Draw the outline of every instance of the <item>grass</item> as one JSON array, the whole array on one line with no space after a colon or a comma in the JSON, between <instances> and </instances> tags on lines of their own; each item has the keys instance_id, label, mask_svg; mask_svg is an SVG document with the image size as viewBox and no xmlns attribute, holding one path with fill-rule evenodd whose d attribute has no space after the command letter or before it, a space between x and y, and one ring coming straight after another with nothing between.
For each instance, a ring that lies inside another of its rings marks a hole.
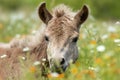
<instances>
[{"instance_id":1,"label":"grass","mask_svg":"<svg viewBox=\"0 0 120 80\"><path fill-rule=\"evenodd\" d=\"M75 64L71 64L70 66L65 73L59 74L59 75L55 73L51 74L48 74L48 76L49 80L92 80L120 80L120 37L120 23L114 21L112 22L96 20L92 18L89 17L85 24L83 24L80 30L80 35L78 43L79 54L79 58ZM37 16L33 16L38 14L34 13L28 14L23 13L17 14L10 13L12 14L6 14L9 16L3 15L0 19L0 41L3 42L7 42L11 40L12 40L13 37L23 37L27 35L29 33L34 33L36 29L38 29L40 24L42 24L38 21L40 21ZM25 64L23 63L20 64L23 65L23 69L24 73L22 77L21 75L21 80L47 80L39 75L38 78L35 78L36 73L37 74L41 74L40 69L36 66L25 67Z\"/></svg>"}]
</instances>

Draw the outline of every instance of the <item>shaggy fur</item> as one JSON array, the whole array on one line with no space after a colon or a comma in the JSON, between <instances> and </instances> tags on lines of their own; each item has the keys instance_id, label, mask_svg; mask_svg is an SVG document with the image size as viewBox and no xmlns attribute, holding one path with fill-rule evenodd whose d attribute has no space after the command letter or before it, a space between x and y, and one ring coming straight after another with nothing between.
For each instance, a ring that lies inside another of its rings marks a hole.
<instances>
[{"instance_id":1,"label":"shaggy fur","mask_svg":"<svg viewBox=\"0 0 120 80\"><path fill-rule=\"evenodd\" d=\"M13 80L15 79L16 80L20 79L20 74L23 72L21 71L22 67L20 61L20 57L26 57L27 53L31 54L30 55L31 62L34 63L34 61L41 61L44 57L47 61L46 62L48 65L47 52L47 41L46 43L44 36L45 38L45 25L43 25L42 29L39 30L36 34L37 35L32 35L25 37L27 38L21 39L15 39L11 41L7 44L0 44L0 80L6 80L10 77ZM60 37L62 36L60 35L66 35L70 33L74 34L78 36L79 30L77 27L72 27L75 26L79 26L74 23L73 22L73 18L74 20L75 13L71 11L71 9L62 4L54 8L52 14L52 19L48 22L49 26L48 33L51 33L52 36L56 36L56 40L58 40L58 42L62 41L62 40L65 36ZM23 51L24 48L27 48L25 47L29 48L29 51L27 52ZM45 16L44 15L40 18L43 20ZM85 21L84 19L81 23ZM82 14L84 13L80 13L78 14ZM47 21L43 21L46 22L47 24ZM84 17L83 15L82 17ZM87 17L86 15L85 17Z\"/></svg>"},{"instance_id":2,"label":"shaggy fur","mask_svg":"<svg viewBox=\"0 0 120 80\"><path fill-rule=\"evenodd\" d=\"M1 43L0 46L0 78L1 76L2 80L5 80L10 77L13 80L15 79L16 80L16 77L18 80L21 73L21 70L20 57L23 58L21 57L25 57L25 59L28 52L30 55L31 63L34 63L36 61L41 61L44 57L47 61L46 49L47 49L46 41L44 39L43 34L44 33L40 34L39 30L38 33L34 36L28 36L27 38L18 40L16 39L12 40L9 44L5 44ZM27 48L25 47L29 48L29 51L27 52L23 51L24 48ZM7 56L2 58L2 56L3 56L5 55Z\"/></svg>"},{"instance_id":3,"label":"shaggy fur","mask_svg":"<svg viewBox=\"0 0 120 80\"><path fill-rule=\"evenodd\" d=\"M41 61L42 58L46 58L47 59L46 51L47 47L46 41L44 39L44 32L45 28L44 30L45 25L43 25L42 30L39 30L36 35L32 36L31 35L26 37L27 38L21 39L15 39L10 42L11 43L5 44L1 43L0 46L0 56L7 55L5 58L0 58L0 78L2 78L2 80L5 80L10 77L12 79L19 79L21 72L21 67L19 59L19 56L24 56L22 57L26 56L26 52L23 52L23 50L26 46L27 47L30 49L29 52L31 55L31 59L32 57L33 62L36 61ZM64 5L60 5L58 6L57 7L53 9L53 15L55 19L56 17L56 19L63 16L67 16L65 17L67 18L71 17L71 13L73 17L73 14L70 9L71 8L69 8ZM59 33L58 34L54 33L57 35L59 35L60 29L58 31L57 28L55 32Z\"/></svg>"}]
</instances>

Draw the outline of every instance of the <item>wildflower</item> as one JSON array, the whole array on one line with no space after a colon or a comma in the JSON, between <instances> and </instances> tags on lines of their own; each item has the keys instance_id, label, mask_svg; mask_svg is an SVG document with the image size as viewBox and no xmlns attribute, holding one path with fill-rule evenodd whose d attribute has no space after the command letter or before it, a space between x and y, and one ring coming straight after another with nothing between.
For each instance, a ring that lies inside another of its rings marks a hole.
<instances>
[{"instance_id":1,"label":"wildflower","mask_svg":"<svg viewBox=\"0 0 120 80\"><path fill-rule=\"evenodd\" d=\"M94 53L94 50L90 50L90 53Z\"/></svg>"},{"instance_id":2,"label":"wildflower","mask_svg":"<svg viewBox=\"0 0 120 80\"><path fill-rule=\"evenodd\" d=\"M23 52L26 52L30 50L29 47L25 47L24 49L23 47Z\"/></svg>"},{"instance_id":3,"label":"wildflower","mask_svg":"<svg viewBox=\"0 0 120 80\"><path fill-rule=\"evenodd\" d=\"M58 77L59 75L59 74L55 72L54 72L52 73L51 73L47 75L49 77L47 78Z\"/></svg>"},{"instance_id":4,"label":"wildflower","mask_svg":"<svg viewBox=\"0 0 120 80\"><path fill-rule=\"evenodd\" d=\"M76 75L77 80L78 79L81 79L82 78L82 74L80 73Z\"/></svg>"},{"instance_id":5,"label":"wildflower","mask_svg":"<svg viewBox=\"0 0 120 80\"><path fill-rule=\"evenodd\" d=\"M21 20L22 19L25 17L25 14L21 12L17 14L17 19Z\"/></svg>"},{"instance_id":6,"label":"wildflower","mask_svg":"<svg viewBox=\"0 0 120 80\"><path fill-rule=\"evenodd\" d=\"M47 60L44 58L41 60L45 62Z\"/></svg>"},{"instance_id":7,"label":"wildflower","mask_svg":"<svg viewBox=\"0 0 120 80\"><path fill-rule=\"evenodd\" d=\"M109 35L105 34L101 37L103 40L108 38L108 36Z\"/></svg>"},{"instance_id":8,"label":"wildflower","mask_svg":"<svg viewBox=\"0 0 120 80\"><path fill-rule=\"evenodd\" d=\"M87 70L83 70L82 69L81 74L85 74L89 71Z\"/></svg>"},{"instance_id":9,"label":"wildflower","mask_svg":"<svg viewBox=\"0 0 120 80\"><path fill-rule=\"evenodd\" d=\"M101 58L96 58L95 63L102 66L103 64L103 62Z\"/></svg>"},{"instance_id":10,"label":"wildflower","mask_svg":"<svg viewBox=\"0 0 120 80\"><path fill-rule=\"evenodd\" d=\"M71 65L73 62L73 60L71 58L69 62Z\"/></svg>"},{"instance_id":11,"label":"wildflower","mask_svg":"<svg viewBox=\"0 0 120 80\"><path fill-rule=\"evenodd\" d=\"M92 67L87 67L89 68L87 69L94 70L94 68Z\"/></svg>"},{"instance_id":12,"label":"wildflower","mask_svg":"<svg viewBox=\"0 0 120 80\"><path fill-rule=\"evenodd\" d=\"M33 35L37 33L36 32L38 31L34 30L32 32Z\"/></svg>"},{"instance_id":13,"label":"wildflower","mask_svg":"<svg viewBox=\"0 0 120 80\"><path fill-rule=\"evenodd\" d=\"M89 42L91 43L89 44L96 45L96 40L93 40Z\"/></svg>"},{"instance_id":14,"label":"wildflower","mask_svg":"<svg viewBox=\"0 0 120 80\"><path fill-rule=\"evenodd\" d=\"M109 26L108 29L109 32L116 32L116 28L115 28L111 26Z\"/></svg>"},{"instance_id":15,"label":"wildflower","mask_svg":"<svg viewBox=\"0 0 120 80\"><path fill-rule=\"evenodd\" d=\"M79 39L85 39L87 37L86 34L80 34L79 37Z\"/></svg>"},{"instance_id":16,"label":"wildflower","mask_svg":"<svg viewBox=\"0 0 120 80\"><path fill-rule=\"evenodd\" d=\"M105 47L104 45L101 45L97 47L97 51L100 52L104 52L106 48Z\"/></svg>"},{"instance_id":17,"label":"wildflower","mask_svg":"<svg viewBox=\"0 0 120 80\"><path fill-rule=\"evenodd\" d=\"M120 39L115 39L114 42L116 43L120 43Z\"/></svg>"},{"instance_id":18,"label":"wildflower","mask_svg":"<svg viewBox=\"0 0 120 80\"><path fill-rule=\"evenodd\" d=\"M78 47L78 51L79 50L82 48Z\"/></svg>"},{"instance_id":19,"label":"wildflower","mask_svg":"<svg viewBox=\"0 0 120 80\"><path fill-rule=\"evenodd\" d=\"M113 55L113 52L109 52L105 54L104 57L104 58L108 60L109 58L110 60Z\"/></svg>"},{"instance_id":20,"label":"wildflower","mask_svg":"<svg viewBox=\"0 0 120 80\"><path fill-rule=\"evenodd\" d=\"M118 21L114 24L120 24L120 22Z\"/></svg>"},{"instance_id":21,"label":"wildflower","mask_svg":"<svg viewBox=\"0 0 120 80\"><path fill-rule=\"evenodd\" d=\"M52 73L48 74L47 77L50 78L63 78L64 76L63 72L62 74L59 74L55 72Z\"/></svg>"},{"instance_id":22,"label":"wildflower","mask_svg":"<svg viewBox=\"0 0 120 80\"><path fill-rule=\"evenodd\" d=\"M35 66L40 65L40 61L35 61L34 64Z\"/></svg>"},{"instance_id":23,"label":"wildflower","mask_svg":"<svg viewBox=\"0 0 120 80\"><path fill-rule=\"evenodd\" d=\"M111 33L110 35L110 39L111 38L113 39L118 38L119 35L114 33Z\"/></svg>"},{"instance_id":24,"label":"wildflower","mask_svg":"<svg viewBox=\"0 0 120 80\"><path fill-rule=\"evenodd\" d=\"M78 72L77 68L72 68L71 71L71 73L75 74L79 73Z\"/></svg>"},{"instance_id":25,"label":"wildflower","mask_svg":"<svg viewBox=\"0 0 120 80\"><path fill-rule=\"evenodd\" d=\"M117 69L116 70L115 68L114 73L119 74L120 74L120 68Z\"/></svg>"},{"instance_id":26,"label":"wildflower","mask_svg":"<svg viewBox=\"0 0 120 80\"><path fill-rule=\"evenodd\" d=\"M115 66L117 61L116 59L113 59L109 65L111 67Z\"/></svg>"},{"instance_id":27,"label":"wildflower","mask_svg":"<svg viewBox=\"0 0 120 80\"><path fill-rule=\"evenodd\" d=\"M19 38L22 36L20 34L15 34L17 35L14 37Z\"/></svg>"},{"instance_id":28,"label":"wildflower","mask_svg":"<svg viewBox=\"0 0 120 80\"><path fill-rule=\"evenodd\" d=\"M78 68L80 66L80 62L78 61L76 61L75 64Z\"/></svg>"},{"instance_id":29,"label":"wildflower","mask_svg":"<svg viewBox=\"0 0 120 80\"><path fill-rule=\"evenodd\" d=\"M6 58L8 56L5 54L1 56L0 57L1 58Z\"/></svg>"},{"instance_id":30,"label":"wildflower","mask_svg":"<svg viewBox=\"0 0 120 80\"><path fill-rule=\"evenodd\" d=\"M0 29L4 28L3 27L3 26L0 22Z\"/></svg>"},{"instance_id":31,"label":"wildflower","mask_svg":"<svg viewBox=\"0 0 120 80\"><path fill-rule=\"evenodd\" d=\"M21 57L22 60L26 60L26 57Z\"/></svg>"},{"instance_id":32,"label":"wildflower","mask_svg":"<svg viewBox=\"0 0 120 80\"><path fill-rule=\"evenodd\" d=\"M21 38L26 38L26 35L22 35Z\"/></svg>"},{"instance_id":33,"label":"wildflower","mask_svg":"<svg viewBox=\"0 0 120 80\"><path fill-rule=\"evenodd\" d=\"M63 72L62 74L59 74L58 78L63 78L64 76Z\"/></svg>"},{"instance_id":34,"label":"wildflower","mask_svg":"<svg viewBox=\"0 0 120 80\"><path fill-rule=\"evenodd\" d=\"M89 67L87 68L96 72L97 72L99 71L99 67Z\"/></svg>"},{"instance_id":35,"label":"wildflower","mask_svg":"<svg viewBox=\"0 0 120 80\"><path fill-rule=\"evenodd\" d=\"M33 66L30 67L30 72L35 73L36 72L36 68Z\"/></svg>"},{"instance_id":36,"label":"wildflower","mask_svg":"<svg viewBox=\"0 0 120 80\"><path fill-rule=\"evenodd\" d=\"M83 37L83 35L81 33L79 36L79 39L82 39Z\"/></svg>"},{"instance_id":37,"label":"wildflower","mask_svg":"<svg viewBox=\"0 0 120 80\"><path fill-rule=\"evenodd\" d=\"M43 61L42 65L44 66L45 64Z\"/></svg>"},{"instance_id":38,"label":"wildflower","mask_svg":"<svg viewBox=\"0 0 120 80\"><path fill-rule=\"evenodd\" d=\"M90 77L95 78L95 74L93 70L89 70L88 73L90 76Z\"/></svg>"},{"instance_id":39,"label":"wildflower","mask_svg":"<svg viewBox=\"0 0 120 80\"><path fill-rule=\"evenodd\" d=\"M96 76L95 77L95 72L92 70L84 70L80 73L83 74L88 74L90 77L95 78Z\"/></svg>"},{"instance_id":40,"label":"wildflower","mask_svg":"<svg viewBox=\"0 0 120 80\"><path fill-rule=\"evenodd\" d=\"M98 57L95 61L97 64L102 63L102 60L99 58Z\"/></svg>"}]
</instances>

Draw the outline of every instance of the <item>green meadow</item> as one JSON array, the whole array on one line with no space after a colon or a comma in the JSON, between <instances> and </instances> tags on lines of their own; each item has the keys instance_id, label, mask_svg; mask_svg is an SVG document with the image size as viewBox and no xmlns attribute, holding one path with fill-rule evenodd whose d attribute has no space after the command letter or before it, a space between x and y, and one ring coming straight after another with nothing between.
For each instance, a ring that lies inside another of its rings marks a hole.
<instances>
[{"instance_id":1,"label":"green meadow","mask_svg":"<svg viewBox=\"0 0 120 80\"><path fill-rule=\"evenodd\" d=\"M30 67L25 67L25 65L23 61L22 60L21 65L23 65L23 69L24 73L19 80L120 80L120 16L120 12L118 8L119 6L118 2L119 3L120 1L115 2L102 0L97 2L95 1L97 0L90 1L92 2L85 0L86 1L80 0L34 0L8 0L1 0L0 3L0 42L4 42L6 43L10 41L14 38L23 38L27 36L27 35L34 34L39 28L42 23L42 22L39 18L37 12L37 8L40 3L44 1L46 1L48 9L51 10L55 5L63 3L70 6L75 11L81 8L83 4L87 4L90 10L90 13L88 18L85 23L81 26L80 30L80 34L78 44L79 53L79 57L75 64L71 64L64 73L60 74L54 73L48 73L47 78L45 78L41 76L35 77L36 74L41 74L41 72L38 66L34 65L34 63L31 63ZM101 8L107 7L108 8L105 10ZM96 8L94 5L96 3Z\"/></svg>"}]
</instances>

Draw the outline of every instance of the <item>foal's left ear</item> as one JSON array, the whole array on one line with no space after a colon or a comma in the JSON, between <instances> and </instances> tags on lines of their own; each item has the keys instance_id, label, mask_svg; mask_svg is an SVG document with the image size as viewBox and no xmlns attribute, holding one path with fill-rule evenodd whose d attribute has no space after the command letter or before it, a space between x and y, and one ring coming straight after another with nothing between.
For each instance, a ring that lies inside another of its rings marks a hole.
<instances>
[{"instance_id":1,"label":"foal's left ear","mask_svg":"<svg viewBox=\"0 0 120 80\"><path fill-rule=\"evenodd\" d=\"M38 9L38 13L41 20L46 24L48 24L49 20L51 20L52 16L48 10L46 8L46 4L47 3L43 2Z\"/></svg>"},{"instance_id":2,"label":"foal's left ear","mask_svg":"<svg viewBox=\"0 0 120 80\"><path fill-rule=\"evenodd\" d=\"M78 26L84 22L87 18L89 13L88 8L85 4L80 11L76 14L74 18L77 24L77 26Z\"/></svg>"}]
</instances>

